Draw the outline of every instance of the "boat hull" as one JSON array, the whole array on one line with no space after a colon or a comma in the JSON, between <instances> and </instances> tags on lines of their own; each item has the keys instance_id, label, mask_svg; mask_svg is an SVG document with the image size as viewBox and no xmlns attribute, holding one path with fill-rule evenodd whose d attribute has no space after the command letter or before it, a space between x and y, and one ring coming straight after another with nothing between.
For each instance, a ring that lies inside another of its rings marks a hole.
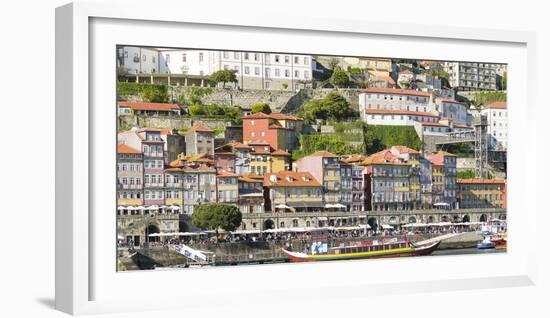
<instances>
[{"instance_id":1,"label":"boat hull","mask_svg":"<svg viewBox=\"0 0 550 318\"><path fill-rule=\"evenodd\" d=\"M343 260L360 259L389 258L400 257L421 256L428 255L438 248L440 241L434 243L422 246L416 247L401 248L397 249L371 252L354 253L344 254L322 254L314 255L288 251L283 248L282 252L288 259L294 262L305 262L324 261Z\"/></svg>"}]
</instances>

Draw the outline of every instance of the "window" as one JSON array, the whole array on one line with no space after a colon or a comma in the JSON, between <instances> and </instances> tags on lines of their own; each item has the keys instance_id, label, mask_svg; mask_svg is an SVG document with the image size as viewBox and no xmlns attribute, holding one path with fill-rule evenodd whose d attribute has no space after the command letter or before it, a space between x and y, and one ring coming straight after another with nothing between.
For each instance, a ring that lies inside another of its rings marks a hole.
<instances>
[{"instance_id":1,"label":"window","mask_svg":"<svg viewBox=\"0 0 550 318\"><path fill-rule=\"evenodd\" d=\"M259 61L259 54L258 53L254 53L254 61Z\"/></svg>"},{"instance_id":2,"label":"window","mask_svg":"<svg viewBox=\"0 0 550 318\"><path fill-rule=\"evenodd\" d=\"M205 53L201 52L199 54L199 62L203 62L204 58L204 54Z\"/></svg>"},{"instance_id":3,"label":"window","mask_svg":"<svg viewBox=\"0 0 550 318\"><path fill-rule=\"evenodd\" d=\"M247 52L245 53L244 54L244 60L249 60L249 53Z\"/></svg>"},{"instance_id":4,"label":"window","mask_svg":"<svg viewBox=\"0 0 550 318\"><path fill-rule=\"evenodd\" d=\"M260 67L255 67L254 70L254 74L256 75L260 75Z\"/></svg>"},{"instance_id":5,"label":"window","mask_svg":"<svg viewBox=\"0 0 550 318\"><path fill-rule=\"evenodd\" d=\"M147 55L143 54L142 59L143 62L147 61L146 60L146 56Z\"/></svg>"},{"instance_id":6,"label":"window","mask_svg":"<svg viewBox=\"0 0 550 318\"><path fill-rule=\"evenodd\" d=\"M187 60L186 53L183 53L182 56L182 62L187 62Z\"/></svg>"},{"instance_id":7,"label":"window","mask_svg":"<svg viewBox=\"0 0 550 318\"><path fill-rule=\"evenodd\" d=\"M278 63L280 62L280 56L279 55L275 55L275 62Z\"/></svg>"},{"instance_id":8,"label":"window","mask_svg":"<svg viewBox=\"0 0 550 318\"><path fill-rule=\"evenodd\" d=\"M238 52L234 52L234 58L235 60L239 60L239 56Z\"/></svg>"},{"instance_id":9,"label":"window","mask_svg":"<svg viewBox=\"0 0 550 318\"><path fill-rule=\"evenodd\" d=\"M244 72L245 74L249 74L250 72L249 66L245 66L244 68Z\"/></svg>"},{"instance_id":10,"label":"window","mask_svg":"<svg viewBox=\"0 0 550 318\"><path fill-rule=\"evenodd\" d=\"M300 57L296 56L294 58L294 63L297 64L299 63L299 58Z\"/></svg>"},{"instance_id":11,"label":"window","mask_svg":"<svg viewBox=\"0 0 550 318\"><path fill-rule=\"evenodd\" d=\"M299 78L299 72L300 71L296 70L294 72L294 77Z\"/></svg>"},{"instance_id":12,"label":"window","mask_svg":"<svg viewBox=\"0 0 550 318\"><path fill-rule=\"evenodd\" d=\"M224 59L228 59L229 57L229 52L225 51L223 53L223 57Z\"/></svg>"},{"instance_id":13,"label":"window","mask_svg":"<svg viewBox=\"0 0 550 318\"><path fill-rule=\"evenodd\" d=\"M287 69L285 69L285 77L290 77L290 71Z\"/></svg>"},{"instance_id":14,"label":"window","mask_svg":"<svg viewBox=\"0 0 550 318\"><path fill-rule=\"evenodd\" d=\"M285 62L286 64L290 63L290 57L289 56L285 56Z\"/></svg>"},{"instance_id":15,"label":"window","mask_svg":"<svg viewBox=\"0 0 550 318\"><path fill-rule=\"evenodd\" d=\"M280 77L280 69L275 69L275 77Z\"/></svg>"}]
</instances>

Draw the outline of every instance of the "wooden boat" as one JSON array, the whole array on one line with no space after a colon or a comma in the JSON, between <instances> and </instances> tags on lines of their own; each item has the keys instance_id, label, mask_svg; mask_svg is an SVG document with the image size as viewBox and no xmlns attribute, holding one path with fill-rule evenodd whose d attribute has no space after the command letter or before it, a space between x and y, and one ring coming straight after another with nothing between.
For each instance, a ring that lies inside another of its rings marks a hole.
<instances>
[{"instance_id":1,"label":"wooden boat","mask_svg":"<svg viewBox=\"0 0 550 318\"><path fill-rule=\"evenodd\" d=\"M410 242L406 241L378 243L362 243L357 245L341 246L329 248L323 253L313 253L293 252L282 248L282 253L289 259L294 262L300 262L323 261L358 259L381 258L415 256L428 255L439 247L440 241L428 244L417 246Z\"/></svg>"}]
</instances>

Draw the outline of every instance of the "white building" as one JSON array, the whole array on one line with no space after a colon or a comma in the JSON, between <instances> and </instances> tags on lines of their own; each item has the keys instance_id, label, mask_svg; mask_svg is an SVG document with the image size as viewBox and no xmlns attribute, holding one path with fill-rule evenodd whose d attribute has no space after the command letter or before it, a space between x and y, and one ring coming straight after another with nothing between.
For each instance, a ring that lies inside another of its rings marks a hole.
<instances>
[{"instance_id":1,"label":"white building","mask_svg":"<svg viewBox=\"0 0 550 318\"><path fill-rule=\"evenodd\" d=\"M124 47L119 49L119 64L127 69L130 74L148 74L152 73L169 74L181 74L201 76L207 76L217 71L225 69L234 70L237 76L238 86L244 89L297 89L311 86L312 74L312 57L308 55L231 51L186 50L174 49L145 49L134 47ZM153 58L148 56L157 54L154 60L157 64L153 64Z\"/></svg>"},{"instance_id":2,"label":"white building","mask_svg":"<svg viewBox=\"0 0 550 318\"><path fill-rule=\"evenodd\" d=\"M131 47L118 47L117 57L118 61L118 66L124 68L130 74L146 74L159 73L160 68L159 55L159 51L153 48Z\"/></svg>"},{"instance_id":3,"label":"white building","mask_svg":"<svg viewBox=\"0 0 550 318\"><path fill-rule=\"evenodd\" d=\"M497 64L463 62L462 62L443 62L443 69L450 75L449 82L452 87L456 87L460 91L497 90L496 75Z\"/></svg>"},{"instance_id":4,"label":"white building","mask_svg":"<svg viewBox=\"0 0 550 318\"><path fill-rule=\"evenodd\" d=\"M393 115L404 115L412 113L417 113L424 116L430 115L431 116L436 115L435 106L431 101L431 94L427 92L401 89L375 88L368 88L359 92L359 109L361 117L364 121L368 122L373 119L372 115L386 111L391 111L386 114ZM404 117L404 120L409 120Z\"/></svg>"},{"instance_id":5,"label":"white building","mask_svg":"<svg viewBox=\"0 0 550 318\"><path fill-rule=\"evenodd\" d=\"M388 126L414 126L415 122L437 124L439 119L438 115L426 112L405 111L401 110L368 109L362 113L363 120L369 125Z\"/></svg>"},{"instance_id":6,"label":"white building","mask_svg":"<svg viewBox=\"0 0 550 318\"><path fill-rule=\"evenodd\" d=\"M481 114L486 116L488 125L487 129L489 144L490 149L499 151L507 149L507 103L505 102L495 102L488 105L483 109L481 110Z\"/></svg>"}]
</instances>

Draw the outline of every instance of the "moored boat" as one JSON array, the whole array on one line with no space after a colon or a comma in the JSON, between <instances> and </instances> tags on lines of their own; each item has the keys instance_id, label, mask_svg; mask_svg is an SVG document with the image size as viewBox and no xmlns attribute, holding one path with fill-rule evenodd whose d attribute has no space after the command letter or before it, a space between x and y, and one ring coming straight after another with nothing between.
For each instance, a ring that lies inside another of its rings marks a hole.
<instances>
[{"instance_id":1,"label":"moored boat","mask_svg":"<svg viewBox=\"0 0 550 318\"><path fill-rule=\"evenodd\" d=\"M321 248L316 251L312 248L313 252L309 253L297 252L282 249L282 253L293 262L329 261L333 260L356 259L381 258L414 256L429 255L439 246L440 241L418 246L408 241L391 241L380 243L371 243L371 242L354 245L332 247L330 248Z\"/></svg>"},{"instance_id":2,"label":"moored boat","mask_svg":"<svg viewBox=\"0 0 550 318\"><path fill-rule=\"evenodd\" d=\"M496 244L496 243L491 241L490 237L485 237L483 241L479 242L476 247L479 249L490 249L495 248Z\"/></svg>"}]
</instances>

